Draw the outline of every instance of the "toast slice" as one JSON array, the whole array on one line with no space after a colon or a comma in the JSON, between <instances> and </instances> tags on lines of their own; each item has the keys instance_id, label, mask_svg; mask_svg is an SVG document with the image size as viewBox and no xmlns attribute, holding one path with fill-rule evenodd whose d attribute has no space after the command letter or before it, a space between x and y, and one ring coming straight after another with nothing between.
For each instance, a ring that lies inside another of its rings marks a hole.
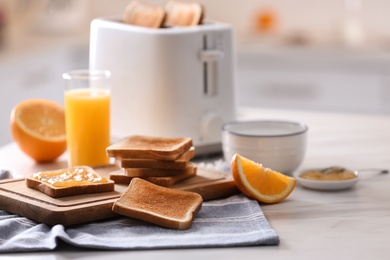
<instances>
[{"instance_id":1,"label":"toast slice","mask_svg":"<svg viewBox=\"0 0 390 260\"><path fill-rule=\"evenodd\" d=\"M197 166L194 163L188 162L186 167L183 169L170 169L148 168L122 168L123 174L129 177L138 177L142 178L151 177L166 177L180 175L188 173L188 171L192 171L192 168Z\"/></svg>"},{"instance_id":2,"label":"toast slice","mask_svg":"<svg viewBox=\"0 0 390 260\"><path fill-rule=\"evenodd\" d=\"M128 137L109 146L106 150L108 156L113 157L118 159L129 158L140 158L144 159L165 160L175 160L179 158L183 153L187 151L193 146L192 139L188 137L180 138L170 138L156 137L135 135Z\"/></svg>"},{"instance_id":3,"label":"toast slice","mask_svg":"<svg viewBox=\"0 0 390 260\"><path fill-rule=\"evenodd\" d=\"M130 158L122 158L120 162L120 166L123 168L146 168L169 169L185 169L187 166L190 159L192 159L195 155L195 149L196 148L192 147L190 149L183 153L180 157L175 160L156 160L152 159Z\"/></svg>"},{"instance_id":4,"label":"toast slice","mask_svg":"<svg viewBox=\"0 0 390 260\"><path fill-rule=\"evenodd\" d=\"M196 174L197 169L195 165L192 164L187 167L185 172L181 174L178 174L173 176L151 177L137 177L148 181L155 184L166 187L169 187L183 180L185 180L195 176ZM129 176L123 173L124 172L120 170L110 173L110 179L119 184L124 184L128 185L134 177Z\"/></svg>"},{"instance_id":5,"label":"toast slice","mask_svg":"<svg viewBox=\"0 0 390 260\"><path fill-rule=\"evenodd\" d=\"M138 219L158 225L163 227L182 230L190 228L194 218L201 208L203 200L199 194L191 192L178 190L162 187L139 178L133 178L127 189L117 201L113 205L112 210L116 213L129 217Z\"/></svg>"},{"instance_id":6,"label":"toast slice","mask_svg":"<svg viewBox=\"0 0 390 260\"><path fill-rule=\"evenodd\" d=\"M131 1L127 6L124 13L123 20L125 23L137 26L152 28L161 28L164 22L166 15L164 9L158 6L150 4L143 3L138 1Z\"/></svg>"},{"instance_id":7,"label":"toast slice","mask_svg":"<svg viewBox=\"0 0 390 260\"><path fill-rule=\"evenodd\" d=\"M27 187L34 189L46 194L51 197L57 198L76 195L105 192L114 191L115 182L99 176L91 167L85 166L78 167L68 168L49 171L45 171L36 173L31 176L26 177L26 183Z\"/></svg>"},{"instance_id":8,"label":"toast slice","mask_svg":"<svg viewBox=\"0 0 390 260\"><path fill-rule=\"evenodd\" d=\"M186 2L182 1L172 0L167 3L165 7L166 17L164 24L166 26L195 26L201 24L203 20L204 14L204 9L202 5L196 2Z\"/></svg>"}]
</instances>

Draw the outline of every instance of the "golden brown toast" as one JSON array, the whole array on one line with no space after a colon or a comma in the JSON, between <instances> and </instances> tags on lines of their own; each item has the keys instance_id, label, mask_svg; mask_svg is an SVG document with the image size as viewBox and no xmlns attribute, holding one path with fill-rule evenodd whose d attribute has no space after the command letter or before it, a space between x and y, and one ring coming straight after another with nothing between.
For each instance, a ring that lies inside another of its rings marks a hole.
<instances>
[{"instance_id":1,"label":"golden brown toast","mask_svg":"<svg viewBox=\"0 0 390 260\"><path fill-rule=\"evenodd\" d=\"M188 162L185 168L181 169L171 169L151 168L122 168L124 175L126 175L130 177L139 177L143 178L148 177L165 177L179 175L184 174L189 171L192 171L191 167L196 167L194 163Z\"/></svg>"},{"instance_id":2,"label":"golden brown toast","mask_svg":"<svg viewBox=\"0 0 390 260\"><path fill-rule=\"evenodd\" d=\"M171 176L151 177L137 177L137 178L141 178L158 185L166 187L169 187L183 180L185 180L195 176L197 168L194 164L190 164L185 170L185 172ZM124 173L123 170L121 170L110 173L110 179L119 184L129 184L133 178L136 178L136 177L129 176Z\"/></svg>"},{"instance_id":3,"label":"golden brown toast","mask_svg":"<svg viewBox=\"0 0 390 260\"><path fill-rule=\"evenodd\" d=\"M187 167L189 160L193 158L195 155L195 151L194 147L191 147L190 149L183 153L180 157L175 160L156 160L152 159L130 158L122 158L120 161L120 166L123 168L146 168L169 169L184 169Z\"/></svg>"},{"instance_id":4,"label":"golden brown toast","mask_svg":"<svg viewBox=\"0 0 390 260\"><path fill-rule=\"evenodd\" d=\"M199 194L191 192L177 190L159 186L138 178L133 178L127 189L117 201L113 205L112 210L116 213L133 218L139 219L148 222L164 227L174 229L189 229L194 218L201 208L203 200Z\"/></svg>"},{"instance_id":5,"label":"golden brown toast","mask_svg":"<svg viewBox=\"0 0 390 260\"><path fill-rule=\"evenodd\" d=\"M204 9L202 5L196 2L186 2L182 1L172 0L167 3L165 7L166 19L164 23L165 26L193 26L201 24L204 16Z\"/></svg>"},{"instance_id":6,"label":"golden brown toast","mask_svg":"<svg viewBox=\"0 0 390 260\"><path fill-rule=\"evenodd\" d=\"M187 151L193 146L192 139L188 137L180 138L172 138L156 137L135 135L126 138L113 144L106 149L108 157L113 157L117 159L131 159L138 158L142 159L165 160L174 160L178 159L181 155Z\"/></svg>"},{"instance_id":7,"label":"golden brown toast","mask_svg":"<svg viewBox=\"0 0 390 260\"><path fill-rule=\"evenodd\" d=\"M152 28L160 28L164 23L165 18L166 14L163 8L155 5L143 3L139 1L131 1L127 6L124 13L123 20L125 23L137 26Z\"/></svg>"},{"instance_id":8,"label":"golden brown toast","mask_svg":"<svg viewBox=\"0 0 390 260\"><path fill-rule=\"evenodd\" d=\"M84 194L96 193L114 191L114 181L100 177L91 167L81 166L77 167L47 171L45 171L36 173L31 176L26 177L26 183L27 187L38 190L48 195L48 196L57 198L62 197Z\"/></svg>"}]
</instances>

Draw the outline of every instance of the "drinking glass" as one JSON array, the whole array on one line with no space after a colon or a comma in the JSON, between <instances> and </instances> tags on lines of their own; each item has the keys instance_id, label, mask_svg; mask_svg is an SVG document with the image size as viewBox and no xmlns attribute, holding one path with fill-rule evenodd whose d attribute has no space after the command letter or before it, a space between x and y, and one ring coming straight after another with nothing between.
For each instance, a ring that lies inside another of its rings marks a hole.
<instances>
[{"instance_id":1,"label":"drinking glass","mask_svg":"<svg viewBox=\"0 0 390 260\"><path fill-rule=\"evenodd\" d=\"M65 82L65 90L64 94L65 104L65 114L68 160L68 167L83 166L99 166L109 163L109 158L106 153L106 149L110 144L110 89L109 80L111 76L110 71L104 70L75 70L63 73L63 78Z\"/></svg>"}]
</instances>

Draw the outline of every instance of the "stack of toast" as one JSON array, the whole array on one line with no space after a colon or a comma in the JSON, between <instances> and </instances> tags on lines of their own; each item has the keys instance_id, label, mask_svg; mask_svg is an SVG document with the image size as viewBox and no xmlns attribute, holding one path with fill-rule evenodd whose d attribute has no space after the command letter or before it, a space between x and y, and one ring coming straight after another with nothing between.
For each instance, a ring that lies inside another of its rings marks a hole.
<instances>
[{"instance_id":1,"label":"stack of toast","mask_svg":"<svg viewBox=\"0 0 390 260\"><path fill-rule=\"evenodd\" d=\"M114 191L115 187L114 183L128 184L126 191L113 204L112 209L115 213L149 222L163 227L182 230L190 228L193 220L201 208L203 200L202 196L197 193L168 188L179 181L190 178L196 175L197 166L189 161L196 154L191 138L166 138L142 136L131 136L112 145L107 148L107 154L116 159L122 168L119 172L110 173L110 180L100 177L91 167L85 166L40 172L26 178L27 187L38 190L54 198L85 194Z\"/></svg>"},{"instance_id":2,"label":"stack of toast","mask_svg":"<svg viewBox=\"0 0 390 260\"><path fill-rule=\"evenodd\" d=\"M110 174L110 179L119 184L129 184L133 178L140 178L161 186L169 187L181 181L196 176L197 166L189 161L195 156L195 149L193 146L192 139L187 137L181 138L167 138L143 136L131 136L111 145L107 149L107 153L109 157L113 157L119 165L121 169Z\"/></svg>"},{"instance_id":3,"label":"stack of toast","mask_svg":"<svg viewBox=\"0 0 390 260\"><path fill-rule=\"evenodd\" d=\"M191 138L167 138L143 136L131 136L111 145L107 149L107 153L109 157L113 157L120 164L121 170L110 173L110 179L117 183L128 184L128 188L122 195L113 205L112 210L118 214L146 221L164 227L174 229L186 229L190 228L194 218L201 208L203 200L201 195L192 192L176 190L168 187L182 180L190 178L196 175L197 166L189 161L195 156L195 150Z\"/></svg>"}]
</instances>

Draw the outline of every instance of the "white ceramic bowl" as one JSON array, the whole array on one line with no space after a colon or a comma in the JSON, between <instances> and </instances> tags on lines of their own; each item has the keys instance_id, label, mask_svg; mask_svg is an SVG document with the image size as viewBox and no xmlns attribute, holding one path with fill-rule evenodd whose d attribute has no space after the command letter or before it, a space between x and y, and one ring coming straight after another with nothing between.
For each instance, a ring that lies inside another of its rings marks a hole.
<instances>
[{"instance_id":1,"label":"white ceramic bowl","mask_svg":"<svg viewBox=\"0 0 390 260\"><path fill-rule=\"evenodd\" d=\"M234 154L236 153L263 165L263 166L285 174L290 176L296 170L303 161L306 149L308 127L302 123L290 121L262 120L260 121L234 121L226 123L222 127L222 147L225 160L229 162Z\"/></svg>"}]
</instances>

